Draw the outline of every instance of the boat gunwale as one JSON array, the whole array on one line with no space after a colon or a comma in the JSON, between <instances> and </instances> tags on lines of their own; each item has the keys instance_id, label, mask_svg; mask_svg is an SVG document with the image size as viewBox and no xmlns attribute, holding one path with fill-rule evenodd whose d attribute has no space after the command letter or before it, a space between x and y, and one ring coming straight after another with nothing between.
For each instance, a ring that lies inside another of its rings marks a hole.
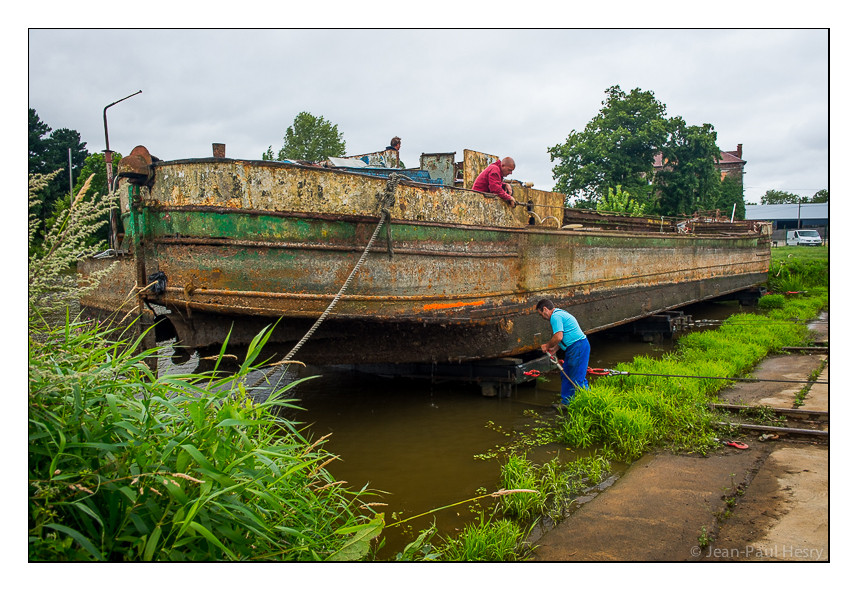
<instances>
[{"instance_id":1,"label":"boat gunwale","mask_svg":"<svg viewBox=\"0 0 859 592\"><path fill-rule=\"evenodd\" d=\"M188 165L209 163L218 164L245 164L273 168L282 168L357 176L364 180L374 180L381 183L387 183L388 178L346 170L306 164L269 160L204 157L169 160L158 160L152 162L153 171L161 166ZM522 231L523 230L552 232L598 232L602 234L614 233L633 236L637 235L652 236L656 234L670 236L708 237L717 235L706 233L697 234L693 232L689 233L638 230L632 231L602 229L598 227L565 229L528 225L510 227L506 226L491 226L462 224L461 226L472 228L486 228ZM479 195L489 199L497 198L496 195L467 188L447 185L427 184L403 176L398 179L398 183L419 189L448 190ZM656 218L645 216L633 216L620 212L597 212L607 222L619 219L632 222L637 221L655 223ZM729 237L764 237L761 233L750 230L746 227L744 231L739 229L735 232L724 232L720 234ZM275 210L256 210L233 208L225 206L158 206L162 207L215 208L221 207L226 210L256 211L277 214L282 213ZM669 223L669 228L674 228L673 222L694 221L691 217L675 216L661 218ZM456 227L460 225L413 220L403 222ZM564 206L563 210L579 211L592 214L593 210L572 208ZM337 218L362 217L357 215L326 214ZM707 226L708 222L698 221L694 225ZM533 204L539 207L550 207L543 204ZM316 215L312 212L307 212L308 217ZM302 212L284 212L288 215ZM391 169L393 175L396 169Z\"/></svg>"},{"instance_id":2,"label":"boat gunwale","mask_svg":"<svg viewBox=\"0 0 859 592\"><path fill-rule=\"evenodd\" d=\"M720 232L720 234L634 231L617 230L594 227L570 228L556 228L531 225L525 225L516 227L480 225L396 218L392 217L390 221L391 225L400 225L475 230L495 232L545 234L563 236L578 235L631 238L649 238L660 237L668 239L685 241L751 239L767 239L760 234L749 231L732 233ZM318 219L323 221L376 224L381 216L353 214L339 214L293 210L285 211L210 205L174 205L148 202L145 207L154 213L174 211L183 212L209 212L219 214L236 214L252 216L269 216L281 218Z\"/></svg>"}]
</instances>

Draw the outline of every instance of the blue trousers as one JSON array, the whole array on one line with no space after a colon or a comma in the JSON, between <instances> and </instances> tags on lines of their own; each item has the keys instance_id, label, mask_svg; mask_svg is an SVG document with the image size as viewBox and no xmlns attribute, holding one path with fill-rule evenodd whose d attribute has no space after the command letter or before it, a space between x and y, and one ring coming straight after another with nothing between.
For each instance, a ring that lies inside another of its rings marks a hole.
<instances>
[{"instance_id":1,"label":"blue trousers","mask_svg":"<svg viewBox=\"0 0 859 592\"><path fill-rule=\"evenodd\" d=\"M575 398L575 392L576 388L581 388L588 389L589 385L586 377L590 353L590 345L588 339L584 338L577 341L570 345L564 353L563 369L566 376L562 376L561 396L562 404L567 405Z\"/></svg>"}]
</instances>

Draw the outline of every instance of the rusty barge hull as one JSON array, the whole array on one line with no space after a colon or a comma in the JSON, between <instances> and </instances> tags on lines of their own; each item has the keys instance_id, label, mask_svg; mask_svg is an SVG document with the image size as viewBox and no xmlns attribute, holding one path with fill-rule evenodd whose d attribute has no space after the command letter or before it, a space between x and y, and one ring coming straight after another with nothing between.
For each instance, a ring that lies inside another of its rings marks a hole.
<instances>
[{"instance_id":1,"label":"rusty barge hull","mask_svg":"<svg viewBox=\"0 0 859 592\"><path fill-rule=\"evenodd\" d=\"M130 247L128 255L113 258L116 268L105 286L81 303L99 316L145 310L144 324L156 319L168 323L183 344L193 348L220 345L228 335L232 344L248 343L264 326L277 322L273 342L296 342L325 310L348 277L380 220L379 199L392 193L391 219L337 306L296 357L309 363L330 363L334 351L338 363L451 362L511 356L535 350L550 337L547 323L533 312L537 299L547 297L574 314L588 334L683 305L735 292L764 283L769 265L769 238L744 227L739 231L695 234L612 229L591 224L565 228L532 222L571 216L560 195L519 187L513 195L531 206L512 210L481 193L447 186L428 186L406 181L395 183L341 171L275 163L215 158L152 163L147 180L131 178L125 190L131 196L123 206ZM162 290L147 289L138 299L123 300L126 295L160 273ZM86 275L112 260L83 261L81 269Z\"/></svg>"}]
</instances>

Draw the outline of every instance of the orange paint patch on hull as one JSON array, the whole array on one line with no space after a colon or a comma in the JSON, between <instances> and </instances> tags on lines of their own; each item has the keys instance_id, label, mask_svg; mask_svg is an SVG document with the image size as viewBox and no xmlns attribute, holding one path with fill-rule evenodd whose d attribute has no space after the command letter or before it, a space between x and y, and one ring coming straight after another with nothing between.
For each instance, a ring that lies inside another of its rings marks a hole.
<instances>
[{"instance_id":1,"label":"orange paint patch on hull","mask_svg":"<svg viewBox=\"0 0 859 592\"><path fill-rule=\"evenodd\" d=\"M466 302L430 304L424 305L423 310L427 311L461 307L468 306L479 306L485 304L485 301L481 300L479 301L466 303Z\"/></svg>"}]
</instances>

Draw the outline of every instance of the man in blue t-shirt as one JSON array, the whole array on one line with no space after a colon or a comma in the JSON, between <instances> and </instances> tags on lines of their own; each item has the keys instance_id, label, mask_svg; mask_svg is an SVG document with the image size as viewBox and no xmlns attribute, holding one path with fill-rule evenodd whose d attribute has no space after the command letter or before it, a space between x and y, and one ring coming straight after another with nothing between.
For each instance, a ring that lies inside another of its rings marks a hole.
<instances>
[{"instance_id":1,"label":"man in blue t-shirt","mask_svg":"<svg viewBox=\"0 0 859 592\"><path fill-rule=\"evenodd\" d=\"M541 346L542 351L553 355L561 349L563 357L563 370L566 376L562 378L561 399L564 406L568 405L575 396L575 388L589 388L586 376L590 353L590 345L588 340L575 317L566 311L555 307L554 303L548 299L541 299L535 307L539 315L549 321L553 333L551 339Z\"/></svg>"}]
</instances>

